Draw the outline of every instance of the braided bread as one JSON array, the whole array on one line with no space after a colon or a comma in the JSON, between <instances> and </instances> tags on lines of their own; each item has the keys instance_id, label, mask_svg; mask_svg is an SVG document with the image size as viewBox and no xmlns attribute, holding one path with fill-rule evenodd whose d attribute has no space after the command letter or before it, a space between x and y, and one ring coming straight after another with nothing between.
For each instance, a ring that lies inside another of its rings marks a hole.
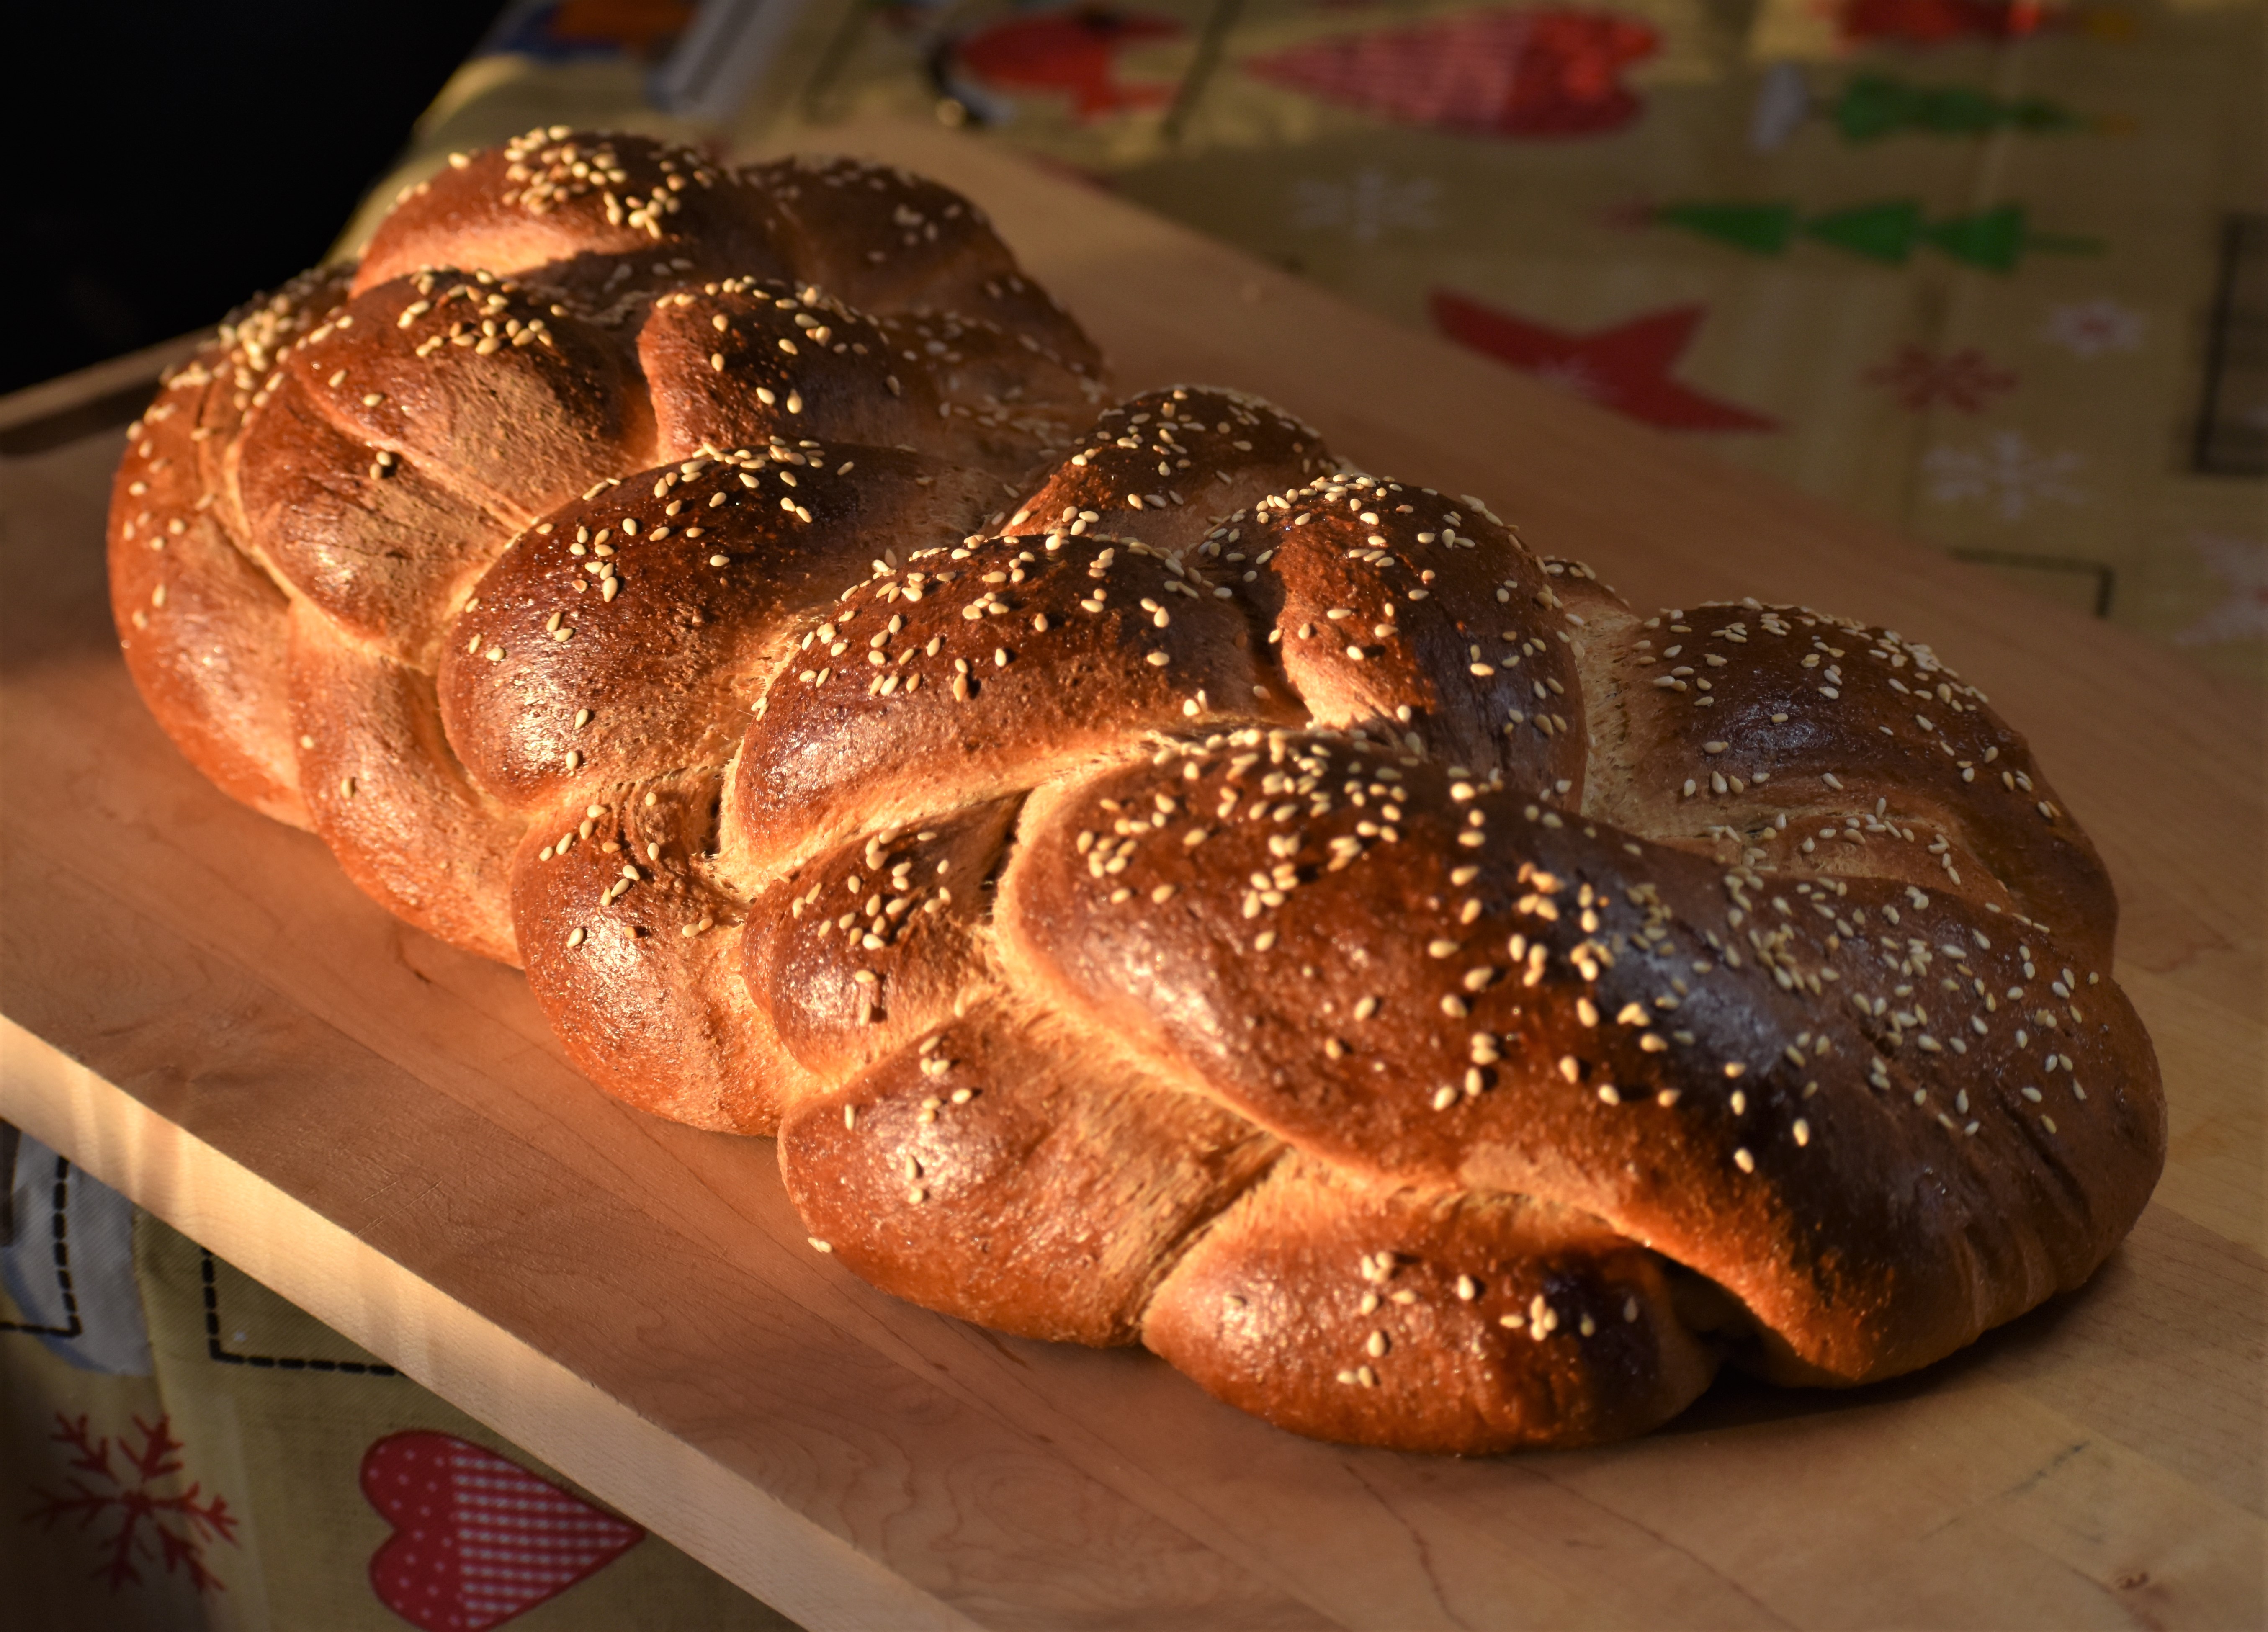
<instances>
[{"instance_id":1,"label":"braided bread","mask_svg":"<svg viewBox=\"0 0 2268 1632\"><path fill-rule=\"evenodd\" d=\"M1226 1402L1322 1438L1460 1452L1594 1442L1647 1430L1684 1408L1727 1359L1786 1384L1856 1384L1921 1366L2091 1274L2138 1217L2163 1161L2164 1114L2150 1042L2109 974L2117 906L2100 861L2014 732L1924 645L1803 608L1716 604L1641 618L1580 565L1535 555L1482 504L1349 471L1294 417L1229 390L1173 386L1104 409L1094 349L961 200L912 178L826 160L727 173L655 143L551 131L459 163L400 203L351 276L317 273L227 327L136 428L112 512L113 585L129 667L182 748L228 792L320 834L379 901L457 945L515 960L578 1064L610 1093L698 1127L770 1135L814 1246L888 1291L1010 1333L1094 1344L1145 1343Z\"/></svg>"}]
</instances>

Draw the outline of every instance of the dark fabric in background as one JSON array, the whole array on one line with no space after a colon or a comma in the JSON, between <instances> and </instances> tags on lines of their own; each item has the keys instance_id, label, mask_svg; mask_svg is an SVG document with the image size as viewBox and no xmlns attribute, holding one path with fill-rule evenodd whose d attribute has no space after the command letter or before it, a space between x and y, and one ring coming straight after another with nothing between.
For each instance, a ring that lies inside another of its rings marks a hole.
<instances>
[{"instance_id":1,"label":"dark fabric in background","mask_svg":"<svg viewBox=\"0 0 2268 1632\"><path fill-rule=\"evenodd\" d=\"M125 4L116 0L48 0L20 8L0 36L0 129L6 132L5 202L0 209L8 343L0 347L0 392L6 392L209 324L253 292L275 285L320 259L365 189L389 167L415 121L489 28L499 7L484 0L245 0Z\"/></svg>"}]
</instances>

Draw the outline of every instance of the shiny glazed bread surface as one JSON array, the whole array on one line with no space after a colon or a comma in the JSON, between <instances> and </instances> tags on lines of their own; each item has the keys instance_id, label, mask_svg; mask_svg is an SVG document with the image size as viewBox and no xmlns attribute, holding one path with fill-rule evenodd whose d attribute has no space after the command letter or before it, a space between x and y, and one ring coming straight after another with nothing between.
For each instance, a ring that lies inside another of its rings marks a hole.
<instances>
[{"instance_id":1,"label":"shiny glazed bread surface","mask_svg":"<svg viewBox=\"0 0 2268 1632\"><path fill-rule=\"evenodd\" d=\"M1462 1452L1611 1439L1674 1415L1727 1357L1786 1383L1859 1383L1920 1366L2091 1274L2137 1217L2162 1163L2163 1110L2150 1043L2109 974L2117 907L2100 862L2015 733L1923 645L1810 609L1727 603L1639 616L1580 565L1534 555L1481 503L1348 472L1300 421L1231 390L1170 386L1101 412L1100 358L963 200L902 173L827 159L727 171L650 141L549 130L457 163L404 196L354 272L313 275L227 326L137 424L113 507L113 587L130 669L174 739L228 792L321 834L361 886L414 924L519 963L578 1063L610 1093L698 1127L770 1134L814 1244L884 1289L1011 1333L1092 1343L1145 1342L1221 1398L1304 1434Z\"/></svg>"}]
</instances>

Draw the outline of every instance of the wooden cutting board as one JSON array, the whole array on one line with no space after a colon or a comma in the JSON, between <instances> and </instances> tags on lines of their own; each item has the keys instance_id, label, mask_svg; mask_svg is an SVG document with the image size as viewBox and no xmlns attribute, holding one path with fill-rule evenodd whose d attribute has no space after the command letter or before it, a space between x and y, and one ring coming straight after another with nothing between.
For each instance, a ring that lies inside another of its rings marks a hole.
<instances>
[{"instance_id":1,"label":"wooden cutting board","mask_svg":"<svg viewBox=\"0 0 2268 1632\"><path fill-rule=\"evenodd\" d=\"M891 1300L811 1252L777 1183L770 1143L695 1133L617 1108L566 1067L518 977L406 931L350 890L316 843L232 806L188 770L140 708L117 658L102 592L100 520L117 430L66 439L55 415L119 388L119 369L0 402L0 1113L791 1615L823 1627L2216 1626L2264 1622L2262 697L2218 686L2163 652L1378 318L974 141L909 126L846 130L841 145L927 170L971 194L1109 349L1127 387L1195 379L1257 389L1309 417L1366 467L1487 498L1542 549L1585 558L1642 604L1749 594L1866 615L1931 643L2021 725L2109 859L2126 906L2118 971L2156 1037L2173 1111L2170 1167L2139 1229L2092 1284L1914 1378L1844 1394L1777 1392L1728 1379L1662 1433L1612 1449L1463 1462L1308 1444L1218 1406L1155 1359L1005 1340Z\"/></svg>"}]
</instances>

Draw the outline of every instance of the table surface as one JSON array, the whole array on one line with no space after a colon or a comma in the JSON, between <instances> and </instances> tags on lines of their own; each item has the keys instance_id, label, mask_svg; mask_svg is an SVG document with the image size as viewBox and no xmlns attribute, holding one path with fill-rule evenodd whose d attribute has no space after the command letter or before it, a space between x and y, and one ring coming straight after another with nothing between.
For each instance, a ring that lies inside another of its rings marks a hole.
<instances>
[{"instance_id":1,"label":"table surface","mask_svg":"<svg viewBox=\"0 0 2268 1632\"><path fill-rule=\"evenodd\" d=\"M1847 1393L1782 1392L1728 1379L1662 1432L1609 1449L1461 1461L1306 1443L1215 1404L1155 1358L1008 1340L895 1302L807 1249L765 1142L704 1135L642 1117L603 1098L567 1067L517 974L438 946L363 901L314 842L232 805L187 768L140 707L119 661L103 596L100 521L116 430L39 448L55 415L131 384L133 364L0 401L0 1114L806 1625L906 1627L2256 1626L2264 1620L2262 702L2156 650L1448 347L1349 309L1278 273L961 136L869 124L841 144L933 173L972 195L1108 348L1127 389L1182 379L1233 383L1291 406L1366 467L1488 499L1541 549L1585 558L1642 604L1751 594L1860 614L1930 642L2022 728L2108 859L2125 904L2118 972L2157 1040L2172 1114L2169 1170L2135 1232L2092 1283L1915 1378Z\"/></svg>"}]
</instances>

